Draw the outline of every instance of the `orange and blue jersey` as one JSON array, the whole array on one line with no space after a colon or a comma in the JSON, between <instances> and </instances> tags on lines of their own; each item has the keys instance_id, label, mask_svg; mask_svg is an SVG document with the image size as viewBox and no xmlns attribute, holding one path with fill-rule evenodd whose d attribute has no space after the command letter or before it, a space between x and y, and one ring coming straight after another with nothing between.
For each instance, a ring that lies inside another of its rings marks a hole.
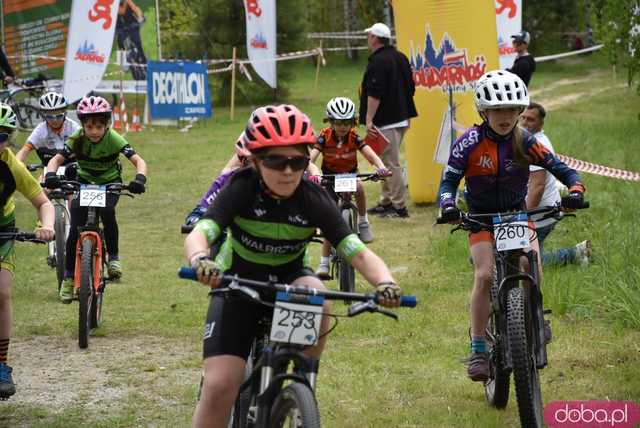
<instances>
[{"instance_id":1,"label":"orange and blue jersey","mask_svg":"<svg viewBox=\"0 0 640 428\"><path fill-rule=\"evenodd\" d=\"M486 123L470 128L454 143L444 172L439 191L439 203L441 207L455 204L455 194L461 179L465 178L465 198L470 210L477 213L500 212L522 209L525 203L529 173L529 165L521 165L514 160L514 156L511 137L501 137L492 132ZM531 158L531 163L544 168L550 172L568 187L579 186L583 189L578 173L559 160L555 155L525 130L523 130L523 151Z\"/></svg>"},{"instance_id":2,"label":"orange and blue jersey","mask_svg":"<svg viewBox=\"0 0 640 428\"><path fill-rule=\"evenodd\" d=\"M343 141L340 141L331 127L322 129L314 147L322 153L322 164L321 168L323 172L329 174L352 173L357 171L358 164L357 155L358 150L362 150L365 144L353 128L349 132L345 137Z\"/></svg>"}]
</instances>

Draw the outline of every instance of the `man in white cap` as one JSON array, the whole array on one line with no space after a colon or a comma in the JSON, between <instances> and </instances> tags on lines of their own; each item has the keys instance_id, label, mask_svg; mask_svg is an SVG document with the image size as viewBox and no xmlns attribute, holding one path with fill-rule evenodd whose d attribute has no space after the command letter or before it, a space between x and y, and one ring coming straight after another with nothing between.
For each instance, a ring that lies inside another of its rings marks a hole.
<instances>
[{"instance_id":1,"label":"man in white cap","mask_svg":"<svg viewBox=\"0 0 640 428\"><path fill-rule=\"evenodd\" d=\"M399 159L400 148L404 134L408 128L410 118L418 116L413 98L415 89L411 67L407 57L390 44L391 32L388 26L382 23L377 23L364 31L368 34L368 46L371 52L361 85L359 119L361 124L366 124L367 135L374 135L377 128L390 142L380 157L384 164L391 170L393 175L382 182L382 190L381 197L377 205L369 209L368 213L390 218L405 218L409 216L406 206L407 191L406 183Z\"/></svg>"},{"instance_id":2,"label":"man in white cap","mask_svg":"<svg viewBox=\"0 0 640 428\"><path fill-rule=\"evenodd\" d=\"M526 31L522 31L511 36L513 46L517 53L517 56L512 67L506 70L519 76L528 87L531 78L534 71L535 71L536 65L534 58L528 51L528 47L530 40L530 34Z\"/></svg>"}]
</instances>

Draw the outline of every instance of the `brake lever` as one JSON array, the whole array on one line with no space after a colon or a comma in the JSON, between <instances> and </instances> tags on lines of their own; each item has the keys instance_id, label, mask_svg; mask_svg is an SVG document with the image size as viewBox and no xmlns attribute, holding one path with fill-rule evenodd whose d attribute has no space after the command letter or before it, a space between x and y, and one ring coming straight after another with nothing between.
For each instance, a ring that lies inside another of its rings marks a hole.
<instances>
[{"instance_id":1,"label":"brake lever","mask_svg":"<svg viewBox=\"0 0 640 428\"><path fill-rule=\"evenodd\" d=\"M232 281L228 286L227 288L231 290L235 290L243 293L249 297L254 300L259 301L261 300L260 297L259 293L254 289L246 286L239 285L236 281Z\"/></svg>"},{"instance_id":2,"label":"brake lever","mask_svg":"<svg viewBox=\"0 0 640 428\"><path fill-rule=\"evenodd\" d=\"M349 307L347 313L348 317L354 317L364 312L376 312L377 306L373 300L367 300L369 301L359 302L354 304Z\"/></svg>"}]
</instances>

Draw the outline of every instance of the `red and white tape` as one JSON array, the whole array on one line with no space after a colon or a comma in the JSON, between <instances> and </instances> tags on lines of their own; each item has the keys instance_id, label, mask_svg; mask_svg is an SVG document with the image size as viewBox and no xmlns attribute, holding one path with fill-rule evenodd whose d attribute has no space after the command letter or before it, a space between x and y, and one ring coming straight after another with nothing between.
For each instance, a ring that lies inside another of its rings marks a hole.
<instances>
[{"instance_id":1,"label":"red and white tape","mask_svg":"<svg viewBox=\"0 0 640 428\"><path fill-rule=\"evenodd\" d=\"M578 171L622 180L640 182L640 173L622 170L599 165L569 157L564 155L558 154L557 156L559 159L570 167Z\"/></svg>"}]
</instances>

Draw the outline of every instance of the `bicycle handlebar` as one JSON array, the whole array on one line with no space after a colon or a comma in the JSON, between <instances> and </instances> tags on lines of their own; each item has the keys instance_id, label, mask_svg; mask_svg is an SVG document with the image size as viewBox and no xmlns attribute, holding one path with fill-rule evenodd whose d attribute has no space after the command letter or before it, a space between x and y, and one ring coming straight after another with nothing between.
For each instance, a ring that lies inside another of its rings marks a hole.
<instances>
[{"instance_id":1,"label":"bicycle handlebar","mask_svg":"<svg viewBox=\"0 0 640 428\"><path fill-rule=\"evenodd\" d=\"M219 276L221 280L229 281L257 289L281 291L289 293L308 295L317 295L322 296L329 300L348 300L365 302L370 300L378 304L378 296L373 293L372 294L340 292L327 290L327 291L279 283L250 280L241 278L236 275L227 275L223 274ZM178 276L183 279L188 279L197 281L196 271L192 268L188 267L181 267L178 272ZM401 307L416 307L418 302L416 296L411 295L401 296Z\"/></svg>"},{"instance_id":2,"label":"bicycle handlebar","mask_svg":"<svg viewBox=\"0 0 640 428\"><path fill-rule=\"evenodd\" d=\"M361 179L361 181L376 181L383 180L387 177L381 176L376 173L366 173L364 174L355 174L355 177ZM347 175L348 174L327 174L322 176L322 184L330 184L335 181L336 177Z\"/></svg>"},{"instance_id":3,"label":"bicycle handlebar","mask_svg":"<svg viewBox=\"0 0 640 428\"><path fill-rule=\"evenodd\" d=\"M0 232L0 239L11 239L23 242L32 242L40 244L44 244L46 242L37 238L35 233L31 232L27 232L21 231L17 229L9 232Z\"/></svg>"},{"instance_id":4,"label":"bicycle handlebar","mask_svg":"<svg viewBox=\"0 0 640 428\"><path fill-rule=\"evenodd\" d=\"M26 166L28 170L32 172L40 169L44 169L45 167L45 165L41 164L27 164Z\"/></svg>"}]
</instances>

